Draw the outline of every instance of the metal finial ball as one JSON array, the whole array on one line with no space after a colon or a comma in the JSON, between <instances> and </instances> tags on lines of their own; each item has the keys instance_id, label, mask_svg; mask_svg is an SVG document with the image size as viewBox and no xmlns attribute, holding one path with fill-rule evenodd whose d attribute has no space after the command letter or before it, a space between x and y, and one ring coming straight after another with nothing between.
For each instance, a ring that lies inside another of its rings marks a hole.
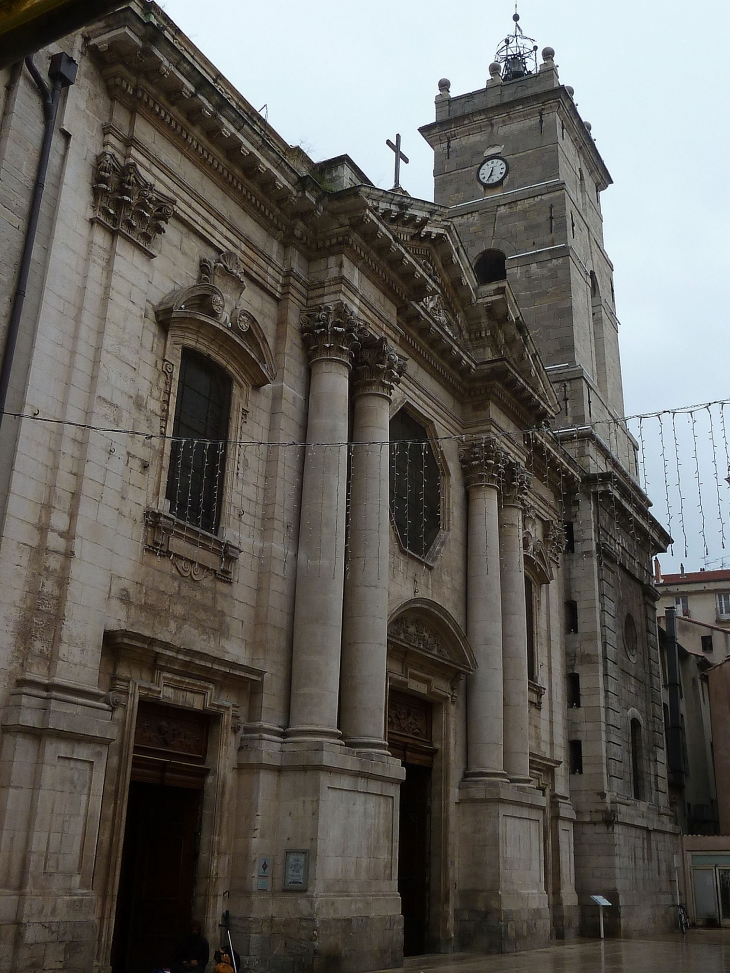
<instances>
[{"instance_id":1,"label":"metal finial ball","mask_svg":"<svg viewBox=\"0 0 730 973\"><path fill-rule=\"evenodd\" d=\"M520 15L517 13L515 13L512 18L515 23L518 23L520 19Z\"/></svg>"}]
</instances>

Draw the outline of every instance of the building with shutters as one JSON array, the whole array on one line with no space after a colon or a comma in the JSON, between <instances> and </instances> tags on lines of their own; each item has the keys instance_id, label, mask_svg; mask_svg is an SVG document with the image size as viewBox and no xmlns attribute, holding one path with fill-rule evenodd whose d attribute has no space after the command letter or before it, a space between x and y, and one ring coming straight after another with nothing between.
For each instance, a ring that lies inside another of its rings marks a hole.
<instances>
[{"instance_id":1,"label":"building with shutters","mask_svg":"<svg viewBox=\"0 0 730 973\"><path fill-rule=\"evenodd\" d=\"M154 3L138 0L59 46L79 62L77 82L62 95L0 446L0 971L147 971L164 962L194 916L214 945L223 913L244 965L264 973L355 971L401 966L404 953L520 950L598 928L592 893L609 898L608 934L630 935L670 926L677 832L669 807L651 559L668 541L637 482L636 445L625 427L611 265L602 244L600 198L611 178L547 47L538 61L518 30L493 65L486 88L458 96L441 80L434 121L421 129L436 157L434 202L376 188L348 156L317 163L279 137ZM13 291L42 126L39 97L26 70L2 73L0 275L7 295Z\"/></svg>"}]
</instances>

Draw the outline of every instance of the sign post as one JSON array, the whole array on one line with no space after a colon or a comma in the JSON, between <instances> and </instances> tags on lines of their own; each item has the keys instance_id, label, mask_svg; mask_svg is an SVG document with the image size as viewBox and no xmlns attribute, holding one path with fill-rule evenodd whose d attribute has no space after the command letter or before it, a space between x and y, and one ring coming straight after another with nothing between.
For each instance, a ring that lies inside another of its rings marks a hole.
<instances>
[{"instance_id":1,"label":"sign post","mask_svg":"<svg viewBox=\"0 0 730 973\"><path fill-rule=\"evenodd\" d=\"M607 906L611 906L611 904L605 897L598 895L591 895L592 900L597 903L599 907L600 939L604 941L604 920L603 909Z\"/></svg>"}]
</instances>

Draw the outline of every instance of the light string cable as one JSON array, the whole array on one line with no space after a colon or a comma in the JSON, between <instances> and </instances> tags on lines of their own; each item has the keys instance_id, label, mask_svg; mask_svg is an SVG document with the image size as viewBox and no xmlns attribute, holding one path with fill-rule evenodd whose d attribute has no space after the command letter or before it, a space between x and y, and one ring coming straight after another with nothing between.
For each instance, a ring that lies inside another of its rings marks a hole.
<instances>
[{"instance_id":1,"label":"light string cable","mask_svg":"<svg viewBox=\"0 0 730 973\"><path fill-rule=\"evenodd\" d=\"M709 422L709 427L710 439L712 450L712 458L716 490L716 494L718 513L718 518L720 526L721 544L722 549L725 550L725 526L722 509L719 472L717 457L717 449L712 411L710 407L707 407Z\"/></svg>"},{"instance_id":2,"label":"light string cable","mask_svg":"<svg viewBox=\"0 0 730 973\"><path fill-rule=\"evenodd\" d=\"M575 434L604 426L611 428L633 421L685 415L717 406L721 408L721 417L724 421L724 407L730 407L730 399L720 399L709 402L646 413L638 413L621 417L612 417L589 421L578 426L560 427L548 431L564 436L569 433ZM205 438L184 437L161 433L154 433L129 427L104 426L45 416L36 413L8 412L1 414L13 418L69 426L108 435L125 435L143 438L149 440L168 441L182 443L193 442L204 443ZM350 446L350 441L334 442L282 441L245 439L232 439L223 441L216 439L208 442L230 446L252 446L293 448ZM429 442L468 441L474 437L461 433L430 437ZM490 436L499 439L514 440L514 434L495 430L490 432ZM525 434L546 432L542 424L522 431ZM373 440L364 445L388 445L388 440ZM422 444L423 440L401 440L402 443Z\"/></svg>"},{"instance_id":3,"label":"light string cable","mask_svg":"<svg viewBox=\"0 0 730 973\"><path fill-rule=\"evenodd\" d=\"M702 498L702 485L698 452L698 447L696 425L696 414L694 410L689 413L693 443L693 457L695 464L695 478L697 486L698 502L698 508L700 516L701 526L701 535L705 557L708 557L709 553L707 542L705 517Z\"/></svg>"}]
</instances>

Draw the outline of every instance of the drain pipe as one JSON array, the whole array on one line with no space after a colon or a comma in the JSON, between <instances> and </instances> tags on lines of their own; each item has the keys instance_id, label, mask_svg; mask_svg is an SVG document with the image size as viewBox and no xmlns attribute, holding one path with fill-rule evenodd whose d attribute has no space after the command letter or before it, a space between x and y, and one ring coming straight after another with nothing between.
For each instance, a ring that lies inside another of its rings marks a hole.
<instances>
[{"instance_id":1,"label":"drain pipe","mask_svg":"<svg viewBox=\"0 0 730 973\"><path fill-rule=\"evenodd\" d=\"M14 355L25 298L34 244L36 235L49 160L58 105L62 89L75 83L78 65L75 60L64 53L59 53L50 58L49 77L52 83L49 89L30 56L25 59L26 66L40 92L43 102L44 122L44 132L18 275L8 327L0 374L0 429L4 416Z\"/></svg>"}]
</instances>

